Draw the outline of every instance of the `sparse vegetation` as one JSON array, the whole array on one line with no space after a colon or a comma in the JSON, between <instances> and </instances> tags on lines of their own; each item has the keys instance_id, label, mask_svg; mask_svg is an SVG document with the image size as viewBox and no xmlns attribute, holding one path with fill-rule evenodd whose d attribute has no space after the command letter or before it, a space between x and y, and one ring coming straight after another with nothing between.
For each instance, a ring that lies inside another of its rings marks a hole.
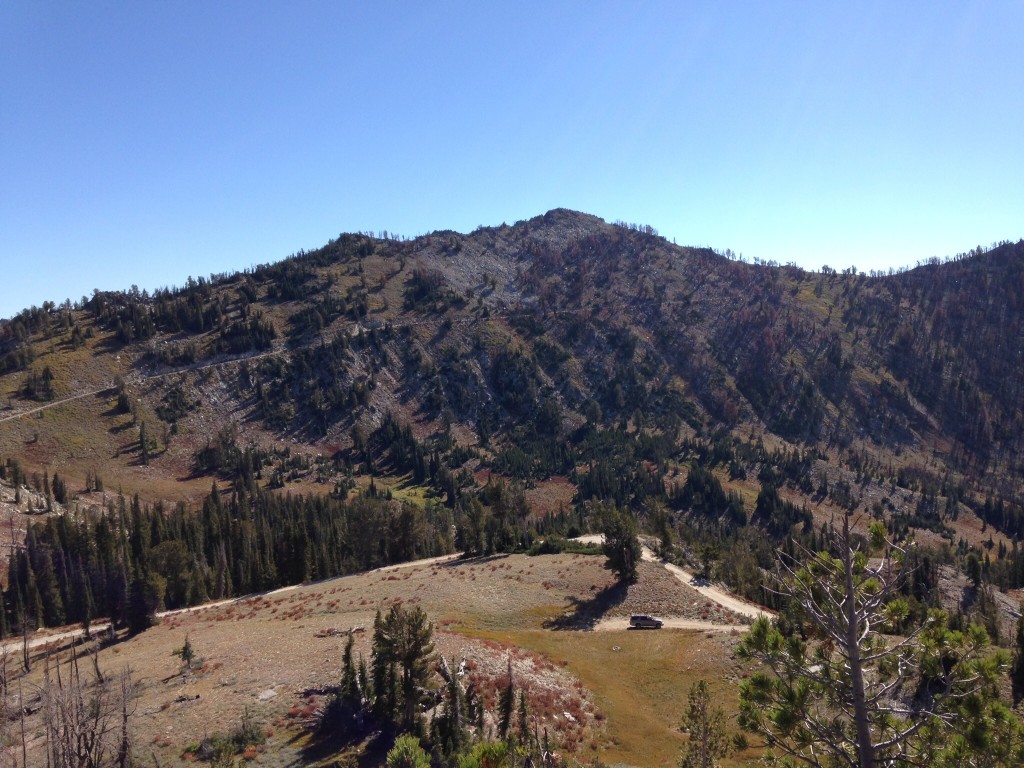
<instances>
[{"instance_id":1,"label":"sparse vegetation","mask_svg":"<svg viewBox=\"0 0 1024 768\"><path fill-rule=\"evenodd\" d=\"M9 556L0 633L110 619L145 638L159 611L454 551L490 560L496 571L459 570L466 587L500 572L504 554L588 552L567 538L604 529L610 564L624 582L644 575L634 534L655 535L660 555L780 611L779 632L807 625L788 599L764 588L775 558L828 549L841 516L894 541L918 534L897 599L907 603L896 631L910 632L939 607L949 612L948 631L968 636L977 621L993 641L1017 645L1006 590L1024 587L1024 488L1021 483L1024 394L1012 341L1020 336L1024 243L1005 243L885 276L743 263L705 249L677 248L648 227L613 225L565 210L527 221L464 235L436 233L414 240L346 234L318 249L238 274L188 280L183 287L156 291L97 292L77 303L44 303L0 324L0 483ZM567 617L544 615L552 628L578 625L636 586L609 591L606 578L592 577ZM472 708L448 691L443 738L464 761L499 759L463 748L459 725ZM354 711L365 696L353 658L346 707ZM296 627L317 614L310 604L277 613ZM555 600L565 576L547 573L535 587ZM584 738L566 726L563 743Z\"/></svg>"}]
</instances>

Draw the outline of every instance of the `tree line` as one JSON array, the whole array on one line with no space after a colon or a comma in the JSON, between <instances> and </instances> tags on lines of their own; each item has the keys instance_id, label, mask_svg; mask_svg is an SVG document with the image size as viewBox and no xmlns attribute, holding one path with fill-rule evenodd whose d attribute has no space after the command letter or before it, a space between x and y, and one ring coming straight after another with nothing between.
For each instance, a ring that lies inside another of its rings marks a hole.
<instances>
[{"instance_id":1,"label":"tree line","mask_svg":"<svg viewBox=\"0 0 1024 768\"><path fill-rule=\"evenodd\" d=\"M294 496L260 492L223 495L215 486L198 510L189 510L182 502L169 510L163 504L143 505L138 498L111 500L106 508L54 516L30 525L23 546L12 551L2 617L4 633L110 617L116 626L143 629L158 608L173 609L290 584L375 568L386 564L447 553L454 549L452 512L435 504L422 509L411 504L364 497L343 501L326 496Z\"/></svg>"}]
</instances>

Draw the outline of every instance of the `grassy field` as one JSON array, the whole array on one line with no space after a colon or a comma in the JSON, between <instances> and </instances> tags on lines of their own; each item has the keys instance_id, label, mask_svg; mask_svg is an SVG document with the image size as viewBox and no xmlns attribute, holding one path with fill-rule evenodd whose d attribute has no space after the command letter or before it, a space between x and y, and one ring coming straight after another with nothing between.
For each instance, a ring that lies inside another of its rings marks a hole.
<instances>
[{"instance_id":1,"label":"grassy field","mask_svg":"<svg viewBox=\"0 0 1024 768\"><path fill-rule=\"evenodd\" d=\"M738 700L738 682L744 671L731 656L737 637L727 634L664 629L658 632L552 632L534 631L487 635L544 654L559 661L594 694L594 701L608 726L601 739L589 745L583 756L587 760L598 757L603 763L651 766L674 766L686 739L679 729L680 718L685 709L690 685L701 679L708 680L717 704L729 713L735 713ZM725 764L741 765L755 759L761 750L750 748ZM738 732L734 724L730 723L729 731Z\"/></svg>"},{"instance_id":2,"label":"grassy field","mask_svg":"<svg viewBox=\"0 0 1024 768\"><path fill-rule=\"evenodd\" d=\"M302 727L326 701L326 691L337 682L345 632L355 627L371 628L375 610L399 602L422 606L435 623L437 651L452 661L465 658L486 698L493 701L510 659L542 722L566 752L580 760L648 766L673 764L684 738L677 728L691 682L707 678L723 708L735 710L736 683L743 672L731 655L736 635L669 630L647 632L555 630L612 584L601 557L565 554L539 557L513 556L389 569L320 582L168 618L149 631L101 650L97 659L107 674L128 666L142 686L134 723L140 755L155 754L163 767L189 764L188 749L210 732L230 730L247 711L273 734L256 764L270 766L318 764L307 753L310 737ZM662 580L655 565L646 563L639 582L607 609L619 613L643 609L663 615L704 609L687 586L672 578ZM198 669L186 675L174 653L188 635L199 660ZM41 651L25 690L36 690L43 677ZM356 652L369 656L371 631L356 632ZM30 718L32 748L40 747L38 716ZM67 660L67 650L52 657Z\"/></svg>"}]
</instances>

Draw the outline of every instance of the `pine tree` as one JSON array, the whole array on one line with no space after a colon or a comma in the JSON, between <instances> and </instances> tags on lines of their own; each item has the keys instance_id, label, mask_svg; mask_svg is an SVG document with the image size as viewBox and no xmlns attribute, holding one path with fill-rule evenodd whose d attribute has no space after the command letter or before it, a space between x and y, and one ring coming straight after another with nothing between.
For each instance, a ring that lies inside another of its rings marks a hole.
<instances>
[{"instance_id":1,"label":"pine tree","mask_svg":"<svg viewBox=\"0 0 1024 768\"><path fill-rule=\"evenodd\" d=\"M394 663L384 632L383 619L379 608L375 614L371 661L373 698L373 713L379 721L387 723L394 721L397 704L395 700L394 677L393 671Z\"/></svg>"},{"instance_id":2,"label":"pine tree","mask_svg":"<svg viewBox=\"0 0 1024 768\"><path fill-rule=\"evenodd\" d=\"M360 675L365 673L365 664L362 664L362 670L357 670L353 657L354 639L350 633L343 654L341 679L335 695L330 702L320 725L322 730L339 735L352 736L361 731L363 724L363 707L365 686L361 688Z\"/></svg>"},{"instance_id":3,"label":"pine tree","mask_svg":"<svg viewBox=\"0 0 1024 768\"><path fill-rule=\"evenodd\" d=\"M511 657L508 661L507 683L500 694L498 708L498 720L499 734L503 739L508 737L510 733L513 720L513 715L515 707L515 689Z\"/></svg>"},{"instance_id":4,"label":"pine tree","mask_svg":"<svg viewBox=\"0 0 1024 768\"><path fill-rule=\"evenodd\" d=\"M156 573L145 577L140 574L133 579L129 593L128 614L127 619L129 632L134 635L146 630L156 624L156 614L162 602L166 581Z\"/></svg>"},{"instance_id":5,"label":"pine tree","mask_svg":"<svg viewBox=\"0 0 1024 768\"><path fill-rule=\"evenodd\" d=\"M373 691L371 687L371 682L366 662L362 652L360 652L358 670L358 684L364 701L370 701L373 697Z\"/></svg>"},{"instance_id":6,"label":"pine tree","mask_svg":"<svg viewBox=\"0 0 1024 768\"><path fill-rule=\"evenodd\" d=\"M465 695L456 676L450 675L446 685L444 706L441 716L435 721L436 741L441 744L443 753L448 756L458 755L469 741L469 733L467 727L467 704Z\"/></svg>"},{"instance_id":7,"label":"pine tree","mask_svg":"<svg viewBox=\"0 0 1024 768\"><path fill-rule=\"evenodd\" d=\"M518 694L517 737L520 744L526 746L530 744L529 714L526 693L524 689L520 688Z\"/></svg>"},{"instance_id":8,"label":"pine tree","mask_svg":"<svg viewBox=\"0 0 1024 768\"><path fill-rule=\"evenodd\" d=\"M37 628L43 625L44 608L40 592L37 583L36 576L29 559L24 553L19 553L19 559L24 563L25 569L24 588L26 597L22 613L24 626Z\"/></svg>"},{"instance_id":9,"label":"pine tree","mask_svg":"<svg viewBox=\"0 0 1024 768\"><path fill-rule=\"evenodd\" d=\"M180 657L186 671L191 670L193 661L195 657L195 653L188 634L186 633L185 639L182 647L175 649L172 654Z\"/></svg>"},{"instance_id":10,"label":"pine tree","mask_svg":"<svg viewBox=\"0 0 1024 768\"><path fill-rule=\"evenodd\" d=\"M429 756L421 747L419 739L412 735L406 734L397 738L393 747L386 755L386 768L429 768L430 764Z\"/></svg>"},{"instance_id":11,"label":"pine tree","mask_svg":"<svg viewBox=\"0 0 1024 768\"><path fill-rule=\"evenodd\" d=\"M352 713L360 711L362 703L357 673L353 658L354 636L350 633L343 653L343 664L340 693L342 706Z\"/></svg>"},{"instance_id":12,"label":"pine tree","mask_svg":"<svg viewBox=\"0 0 1024 768\"><path fill-rule=\"evenodd\" d=\"M84 574L80 566L78 572L78 586L80 605L81 619L86 638L90 638L90 627L95 611L95 605L91 585L85 573Z\"/></svg>"},{"instance_id":13,"label":"pine tree","mask_svg":"<svg viewBox=\"0 0 1024 768\"><path fill-rule=\"evenodd\" d=\"M719 758L726 757L730 750L724 726L724 714L721 709L711 707L709 689L706 680L699 680L691 686L688 699L688 707L683 717L682 727L689 735L689 740L681 756L679 764L680 768L716 768Z\"/></svg>"},{"instance_id":14,"label":"pine tree","mask_svg":"<svg viewBox=\"0 0 1024 768\"><path fill-rule=\"evenodd\" d=\"M66 623L66 615L58 579L54 568L53 561L48 548L38 547L35 569L36 582L43 608L43 618L45 625L50 627L61 626Z\"/></svg>"},{"instance_id":15,"label":"pine tree","mask_svg":"<svg viewBox=\"0 0 1024 768\"><path fill-rule=\"evenodd\" d=\"M1022 616L1016 621L1015 639L1013 657L1010 673L1014 703L1018 704L1024 697L1024 605L1022 605Z\"/></svg>"},{"instance_id":16,"label":"pine tree","mask_svg":"<svg viewBox=\"0 0 1024 768\"><path fill-rule=\"evenodd\" d=\"M394 604L380 626L381 648L401 674L402 727L410 731L415 725L417 708L419 703L419 691L429 674L429 663L434 647L432 642L433 626L427 619L425 612L418 606L407 609Z\"/></svg>"},{"instance_id":17,"label":"pine tree","mask_svg":"<svg viewBox=\"0 0 1024 768\"><path fill-rule=\"evenodd\" d=\"M737 650L740 658L762 662L766 671L755 672L740 688L740 726L761 736L773 753L781 752L790 763L850 765L859 768L908 764L923 765L956 753L957 761L995 741L994 734L1002 733L1007 759L990 765L1016 765L1020 755L1020 730L999 701L995 680L1008 661L1003 654L988 655L985 629L973 625L960 632L950 629L941 611L931 611L927 620L893 643L879 634L882 628L898 626L908 618L908 604L897 594L905 576L903 549L887 542L880 569L867 570L867 557L850 535L848 518L835 538L832 551L810 555L803 565L782 558L776 591L799 606L809 626L824 641L807 643L797 634L786 637L766 618L757 619Z\"/></svg>"},{"instance_id":18,"label":"pine tree","mask_svg":"<svg viewBox=\"0 0 1024 768\"><path fill-rule=\"evenodd\" d=\"M642 550L637 534L637 522L628 512L619 510L612 505L599 507L600 526L604 537L603 551L607 559L606 567L615 573L620 582L628 584L636 582Z\"/></svg>"}]
</instances>

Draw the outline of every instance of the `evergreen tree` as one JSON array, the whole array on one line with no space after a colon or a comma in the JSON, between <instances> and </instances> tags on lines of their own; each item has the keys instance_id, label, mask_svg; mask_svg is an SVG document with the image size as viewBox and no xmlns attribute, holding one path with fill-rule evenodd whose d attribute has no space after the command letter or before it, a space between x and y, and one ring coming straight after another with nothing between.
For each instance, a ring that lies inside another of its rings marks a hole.
<instances>
[{"instance_id":1,"label":"evergreen tree","mask_svg":"<svg viewBox=\"0 0 1024 768\"><path fill-rule=\"evenodd\" d=\"M639 563L641 559L642 549L637 533L637 522L628 512L617 509L614 505L601 505L598 511L600 526L604 539L602 548L607 560L606 567L616 574L620 582L630 584L637 580Z\"/></svg>"},{"instance_id":2,"label":"evergreen tree","mask_svg":"<svg viewBox=\"0 0 1024 768\"><path fill-rule=\"evenodd\" d=\"M1024 606L1022 606L1022 614L1016 623L1015 638L1012 664L1010 672L1014 704L1018 704L1024 697Z\"/></svg>"},{"instance_id":3,"label":"evergreen tree","mask_svg":"<svg viewBox=\"0 0 1024 768\"><path fill-rule=\"evenodd\" d=\"M343 659L341 685L339 693L342 706L352 713L357 712L361 709L362 701L357 672L353 658L354 636L350 633L343 654Z\"/></svg>"},{"instance_id":4,"label":"evergreen tree","mask_svg":"<svg viewBox=\"0 0 1024 768\"><path fill-rule=\"evenodd\" d=\"M988 635L975 625L963 631L950 630L941 611L930 611L928 619L894 643L880 636L880 629L896 626L908 618L908 604L897 594L905 577L903 550L889 542L878 571L868 571L866 553L860 550L850 533L847 517L831 552L819 552L802 565L782 558L777 591L800 607L806 622L825 642L806 643L799 634L785 636L765 617L759 618L739 645L740 658L762 662L765 670L756 672L740 686L740 725L762 737L772 753L782 753L788 762L812 765L847 765L859 768L907 764L922 765L955 751L962 756L993 742L993 737L1007 722L1006 708L999 702L995 680L1007 661L1002 654L987 655ZM1015 742L1006 747L1008 760L990 765L1016 765L1020 755L1019 730L1006 725Z\"/></svg>"},{"instance_id":5,"label":"evergreen tree","mask_svg":"<svg viewBox=\"0 0 1024 768\"><path fill-rule=\"evenodd\" d=\"M355 665L353 656L354 638L350 633L343 654L341 680L335 695L329 704L321 723L321 729L349 736L353 735L361 729L363 720L363 696L360 685L360 673Z\"/></svg>"},{"instance_id":6,"label":"evergreen tree","mask_svg":"<svg viewBox=\"0 0 1024 768\"><path fill-rule=\"evenodd\" d=\"M179 656L186 671L191 670L193 661L195 657L195 653L188 634L186 633L185 639L183 645L172 652L172 655Z\"/></svg>"},{"instance_id":7,"label":"evergreen tree","mask_svg":"<svg viewBox=\"0 0 1024 768\"><path fill-rule=\"evenodd\" d=\"M458 764L459 768L506 768L511 765L515 765L509 746L506 742L500 741L496 742L482 742L475 745L471 751L460 759Z\"/></svg>"},{"instance_id":8,"label":"evergreen tree","mask_svg":"<svg viewBox=\"0 0 1024 768\"><path fill-rule=\"evenodd\" d=\"M502 690L499 698L498 709L498 725L499 735L504 739L510 735L516 701L514 679L511 658L508 659L507 681L506 685Z\"/></svg>"},{"instance_id":9,"label":"evergreen tree","mask_svg":"<svg viewBox=\"0 0 1024 768\"><path fill-rule=\"evenodd\" d=\"M44 618L44 608L41 594L37 584L36 576L30 560L25 554L21 553L19 560L24 563L24 577L23 581L26 595L22 612L23 626L37 628L43 625Z\"/></svg>"},{"instance_id":10,"label":"evergreen tree","mask_svg":"<svg viewBox=\"0 0 1024 768\"><path fill-rule=\"evenodd\" d=\"M52 627L61 626L66 623L66 616L60 586L49 549L45 547L39 547L36 551L34 570L39 597L43 607L43 620L46 626Z\"/></svg>"},{"instance_id":11,"label":"evergreen tree","mask_svg":"<svg viewBox=\"0 0 1024 768\"><path fill-rule=\"evenodd\" d=\"M386 759L387 768L430 768L430 761L429 757L420 744L419 739L409 733L397 738L393 747L387 754Z\"/></svg>"},{"instance_id":12,"label":"evergreen tree","mask_svg":"<svg viewBox=\"0 0 1024 768\"><path fill-rule=\"evenodd\" d=\"M144 631L155 625L157 620L156 615L162 603L165 582L157 573L146 576L139 574L133 579L130 590L127 619L129 632L134 635Z\"/></svg>"},{"instance_id":13,"label":"evergreen tree","mask_svg":"<svg viewBox=\"0 0 1024 768\"><path fill-rule=\"evenodd\" d=\"M982 570L981 563L977 556L974 552L969 552L964 562L964 566L965 574L970 581L975 590L980 589L982 581Z\"/></svg>"},{"instance_id":14,"label":"evergreen tree","mask_svg":"<svg viewBox=\"0 0 1024 768\"><path fill-rule=\"evenodd\" d=\"M384 633L384 622L379 608L375 614L371 661L373 698L373 714L380 722L389 723L394 722L397 708L394 668L394 661Z\"/></svg>"},{"instance_id":15,"label":"evergreen tree","mask_svg":"<svg viewBox=\"0 0 1024 768\"><path fill-rule=\"evenodd\" d=\"M469 741L469 734L467 726L468 715L466 697L456 676L450 675L446 685L444 706L441 715L435 722L435 740L442 748L442 753L448 757L460 753Z\"/></svg>"},{"instance_id":16,"label":"evergreen tree","mask_svg":"<svg viewBox=\"0 0 1024 768\"><path fill-rule=\"evenodd\" d=\"M730 750L724 726L724 713L719 709L711 706L709 689L706 680L699 680L691 686L688 698L688 707L683 717L682 724L683 730L689 734L689 739L680 758L679 768L717 768L719 759L727 756Z\"/></svg>"},{"instance_id":17,"label":"evergreen tree","mask_svg":"<svg viewBox=\"0 0 1024 768\"><path fill-rule=\"evenodd\" d=\"M371 687L371 682L366 662L361 652L360 652L357 681L364 701L370 701L373 697L373 691Z\"/></svg>"},{"instance_id":18,"label":"evergreen tree","mask_svg":"<svg viewBox=\"0 0 1024 768\"><path fill-rule=\"evenodd\" d=\"M79 568L77 585L79 593L80 617L86 638L90 638L90 626L95 612L95 608L91 585L86 575Z\"/></svg>"},{"instance_id":19,"label":"evergreen tree","mask_svg":"<svg viewBox=\"0 0 1024 768\"><path fill-rule=\"evenodd\" d=\"M408 609L396 604L392 606L387 615L379 624L379 642L380 652L389 659L392 665L401 671L402 728L409 731L416 725L416 714L420 699L419 691L428 677L430 660L434 647L432 642L433 626L427 619L425 612L418 606Z\"/></svg>"},{"instance_id":20,"label":"evergreen tree","mask_svg":"<svg viewBox=\"0 0 1024 768\"><path fill-rule=\"evenodd\" d=\"M521 688L518 693L517 734L518 741L521 745L528 746L531 741L530 737L529 718L528 704L525 690Z\"/></svg>"}]
</instances>

